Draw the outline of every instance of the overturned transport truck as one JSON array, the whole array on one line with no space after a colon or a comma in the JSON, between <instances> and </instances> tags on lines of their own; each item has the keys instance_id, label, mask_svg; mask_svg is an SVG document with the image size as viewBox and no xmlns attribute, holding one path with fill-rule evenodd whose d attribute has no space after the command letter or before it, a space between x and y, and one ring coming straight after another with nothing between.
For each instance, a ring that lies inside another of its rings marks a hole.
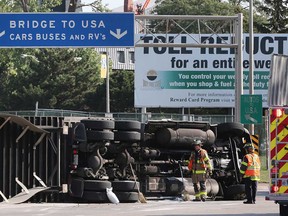
<instances>
[{"instance_id":1,"label":"overturned transport truck","mask_svg":"<svg viewBox=\"0 0 288 216\"><path fill-rule=\"evenodd\" d=\"M0 201L13 203L30 202L93 202L98 203L109 202L106 192L106 188L112 188L120 202L138 202L140 191L147 198L162 198L181 197L184 190L193 196L194 192L191 181L191 174L186 166L191 153L193 140L200 139L204 142L203 147L208 153L213 165L213 175L206 181L208 197L212 199L244 199L245 195L244 186L241 182L239 167L244 154L243 145L247 142L251 142L249 132L240 123L223 123L213 125L207 122L174 121L170 120L149 121L144 123L136 121L97 117L41 117L33 116L23 117L0 113Z\"/></svg>"}]
</instances>

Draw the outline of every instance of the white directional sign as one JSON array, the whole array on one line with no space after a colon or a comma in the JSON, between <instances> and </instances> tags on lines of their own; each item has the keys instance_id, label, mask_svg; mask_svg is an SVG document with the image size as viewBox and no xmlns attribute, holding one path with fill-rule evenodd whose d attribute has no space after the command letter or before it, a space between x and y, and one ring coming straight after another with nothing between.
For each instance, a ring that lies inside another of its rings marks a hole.
<instances>
[{"instance_id":1,"label":"white directional sign","mask_svg":"<svg viewBox=\"0 0 288 216\"><path fill-rule=\"evenodd\" d=\"M9 47L134 47L134 13L2 13L0 16L0 48Z\"/></svg>"}]
</instances>

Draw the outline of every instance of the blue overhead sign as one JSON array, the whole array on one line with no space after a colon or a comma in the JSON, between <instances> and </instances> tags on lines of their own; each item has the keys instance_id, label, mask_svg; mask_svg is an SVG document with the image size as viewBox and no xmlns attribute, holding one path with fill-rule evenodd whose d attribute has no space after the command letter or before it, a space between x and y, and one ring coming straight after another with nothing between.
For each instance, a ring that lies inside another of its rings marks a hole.
<instances>
[{"instance_id":1,"label":"blue overhead sign","mask_svg":"<svg viewBox=\"0 0 288 216\"><path fill-rule=\"evenodd\" d=\"M0 16L0 48L31 47L134 47L134 13L2 13Z\"/></svg>"}]
</instances>

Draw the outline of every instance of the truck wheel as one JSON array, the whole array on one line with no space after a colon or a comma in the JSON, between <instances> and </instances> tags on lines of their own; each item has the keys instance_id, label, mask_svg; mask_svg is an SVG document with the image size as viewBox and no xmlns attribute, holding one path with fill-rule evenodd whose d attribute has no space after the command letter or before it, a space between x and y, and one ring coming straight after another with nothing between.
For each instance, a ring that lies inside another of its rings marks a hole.
<instances>
[{"instance_id":1,"label":"truck wheel","mask_svg":"<svg viewBox=\"0 0 288 216\"><path fill-rule=\"evenodd\" d=\"M131 181L112 181L112 183L113 191L124 192L138 192L139 184L139 182Z\"/></svg>"},{"instance_id":2,"label":"truck wheel","mask_svg":"<svg viewBox=\"0 0 288 216\"><path fill-rule=\"evenodd\" d=\"M116 130L133 131L137 131L141 129L141 123L138 121L124 121L119 120L115 121L115 128Z\"/></svg>"},{"instance_id":3,"label":"truck wheel","mask_svg":"<svg viewBox=\"0 0 288 216\"><path fill-rule=\"evenodd\" d=\"M244 126L242 124L238 123L220 123L222 124L218 124L217 129L217 134L218 138L224 138L236 136L240 136L243 135L244 131Z\"/></svg>"},{"instance_id":4,"label":"truck wheel","mask_svg":"<svg viewBox=\"0 0 288 216\"><path fill-rule=\"evenodd\" d=\"M98 120L88 119L84 119L80 121L85 125L86 128L97 130L108 129L114 129L115 127L115 122L111 120Z\"/></svg>"},{"instance_id":5,"label":"truck wheel","mask_svg":"<svg viewBox=\"0 0 288 216\"><path fill-rule=\"evenodd\" d=\"M84 186L84 179L79 177L71 177L69 185L69 194L73 197L77 197L81 198L83 196Z\"/></svg>"},{"instance_id":6,"label":"truck wheel","mask_svg":"<svg viewBox=\"0 0 288 216\"><path fill-rule=\"evenodd\" d=\"M139 132L133 131L115 131L114 134L114 140L117 141L125 141L136 142L141 140L141 134Z\"/></svg>"},{"instance_id":7,"label":"truck wheel","mask_svg":"<svg viewBox=\"0 0 288 216\"><path fill-rule=\"evenodd\" d=\"M287 205L281 204L279 204L280 216L287 216L288 214L288 203Z\"/></svg>"},{"instance_id":8,"label":"truck wheel","mask_svg":"<svg viewBox=\"0 0 288 216\"><path fill-rule=\"evenodd\" d=\"M97 131L89 130L91 131L86 131L87 135L87 140L94 141L112 140L114 139L114 133L110 131Z\"/></svg>"},{"instance_id":9,"label":"truck wheel","mask_svg":"<svg viewBox=\"0 0 288 216\"><path fill-rule=\"evenodd\" d=\"M137 202L139 200L139 196L138 192L114 192L117 197L121 203L122 202L126 203Z\"/></svg>"},{"instance_id":10,"label":"truck wheel","mask_svg":"<svg viewBox=\"0 0 288 216\"><path fill-rule=\"evenodd\" d=\"M106 191L106 188L110 188L111 186L111 182L109 181L93 180L84 180L84 190L89 191L104 191L102 192Z\"/></svg>"},{"instance_id":11,"label":"truck wheel","mask_svg":"<svg viewBox=\"0 0 288 216\"><path fill-rule=\"evenodd\" d=\"M89 191L84 191L82 198L87 201L100 203L101 201L101 203L105 202L109 202L108 198L106 194L106 192Z\"/></svg>"},{"instance_id":12,"label":"truck wheel","mask_svg":"<svg viewBox=\"0 0 288 216\"><path fill-rule=\"evenodd\" d=\"M245 186L244 184L241 184L237 185L232 185L227 188L224 193L224 199L229 200L241 200L245 199Z\"/></svg>"}]
</instances>

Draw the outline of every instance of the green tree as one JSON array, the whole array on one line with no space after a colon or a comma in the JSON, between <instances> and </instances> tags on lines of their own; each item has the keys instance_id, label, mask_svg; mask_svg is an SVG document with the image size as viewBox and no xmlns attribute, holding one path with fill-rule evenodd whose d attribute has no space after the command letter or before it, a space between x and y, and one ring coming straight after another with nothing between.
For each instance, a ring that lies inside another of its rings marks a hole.
<instances>
[{"instance_id":1,"label":"green tree","mask_svg":"<svg viewBox=\"0 0 288 216\"><path fill-rule=\"evenodd\" d=\"M211 15L216 16L220 15L225 16L231 16L239 13L243 13L243 31L248 33L249 27L249 8L247 7L249 0L231 0L227 1L213 0L180 0L176 1L172 0L156 0L157 5L153 11L153 13L160 15L169 15L167 14L176 15ZM188 33L199 33L198 22L191 23L191 21L179 21L178 23L185 28ZM255 27L255 32L260 32L261 28L264 19L262 13L254 13ZM178 32L186 33L178 26L171 22L168 26L169 33L180 33ZM219 27L219 26L223 25L223 22L214 21L206 22L215 32ZM166 31L167 28L166 23L162 25L154 22L154 27L157 27L157 32L162 31ZM201 33L211 33L211 29L206 27L203 23L200 25ZM217 33L225 33L230 32L230 28L223 28L221 32ZM254 5L258 7L261 1L255 0Z\"/></svg>"},{"instance_id":2,"label":"green tree","mask_svg":"<svg viewBox=\"0 0 288 216\"><path fill-rule=\"evenodd\" d=\"M14 1L8 0L0 0L0 12L51 12L54 7L59 6L62 2L62 0L43 0L40 5L39 2L39 0L18 0Z\"/></svg>"},{"instance_id":3,"label":"green tree","mask_svg":"<svg viewBox=\"0 0 288 216\"><path fill-rule=\"evenodd\" d=\"M265 13L268 18L267 17L267 22L263 24L263 33L286 33L288 32L287 23L288 25L288 20L287 15L288 17L288 1L286 0L264 0L264 4L259 8Z\"/></svg>"},{"instance_id":4,"label":"green tree","mask_svg":"<svg viewBox=\"0 0 288 216\"><path fill-rule=\"evenodd\" d=\"M156 0L157 5L152 12L161 15L221 15L235 15L233 6L227 2L223 2L215 0L180 0L176 1L172 0ZM159 22L157 23L153 23L157 30L157 32L161 31L165 31L168 29L168 33L198 33L200 28L201 33L211 33L211 29L206 26L205 24L200 22L200 26L198 26L198 22L196 21L191 22L191 20L187 21L183 21L177 20L178 25L171 21L168 26L164 22L162 26ZM223 24L223 21L220 25L218 21L206 21L206 25L207 24L215 31ZM185 31L182 31L184 27Z\"/></svg>"},{"instance_id":5,"label":"green tree","mask_svg":"<svg viewBox=\"0 0 288 216\"><path fill-rule=\"evenodd\" d=\"M109 78L109 83L110 105L110 112L130 112L134 111L134 71L127 71L118 70L110 72ZM94 111L99 112L105 112L106 108L106 79L96 91L95 94L90 94L88 98L88 106L93 108Z\"/></svg>"},{"instance_id":6,"label":"green tree","mask_svg":"<svg viewBox=\"0 0 288 216\"><path fill-rule=\"evenodd\" d=\"M118 70L120 71L114 71L111 75L110 90L111 88L110 94L111 92L111 110L114 112L130 112L134 111L134 72L132 71L124 71Z\"/></svg>"},{"instance_id":7,"label":"green tree","mask_svg":"<svg viewBox=\"0 0 288 216\"><path fill-rule=\"evenodd\" d=\"M23 49L16 50L12 59L14 63L14 67L6 71L5 76L6 81L3 85L2 102L6 105L3 107L7 110L32 109L37 101L41 107L49 108L90 110L86 103L87 96L96 89L101 82L100 77L100 57L94 50L90 48L85 49L41 49L33 50L32 54L23 53ZM25 57L20 59L20 56Z\"/></svg>"}]
</instances>

